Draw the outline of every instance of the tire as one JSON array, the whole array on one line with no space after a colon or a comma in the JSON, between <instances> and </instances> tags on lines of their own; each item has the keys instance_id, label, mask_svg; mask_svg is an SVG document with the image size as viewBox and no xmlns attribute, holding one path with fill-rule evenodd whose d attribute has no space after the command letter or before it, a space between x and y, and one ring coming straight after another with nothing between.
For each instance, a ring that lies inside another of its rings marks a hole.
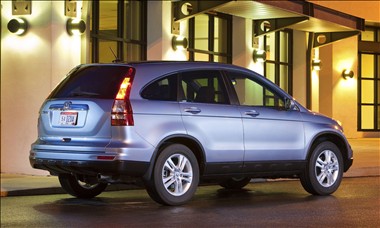
<instances>
[{"instance_id":1,"label":"tire","mask_svg":"<svg viewBox=\"0 0 380 228\"><path fill-rule=\"evenodd\" d=\"M306 191L314 195L329 195L335 192L338 188L342 180L343 174L343 158L341 153L337 146L334 143L326 141L318 144L312 152L308 161L306 168L300 177L301 184Z\"/></svg>"},{"instance_id":2,"label":"tire","mask_svg":"<svg viewBox=\"0 0 380 228\"><path fill-rule=\"evenodd\" d=\"M187 147L181 144L171 144L163 149L157 159L153 171L152 178L146 185L148 193L152 199L158 203L165 205L182 205L189 201L193 196L197 188L199 181L199 168L197 160L192 151Z\"/></svg>"},{"instance_id":3,"label":"tire","mask_svg":"<svg viewBox=\"0 0 380 228\"><path fill-rule=\"evenodd\" d=\"M251 178L247 177L243 177L239 178L231 178L224 180L218 184L226 189L241 189L245 187L250 182Z\"/></svg>"},{"instance_id":4,"label":"tire","mask_svg":"<svg viewBox=\"0 0 380 228\"><path fill-rule=\"evenodd\" d=\"M81 198L92 198L100 194L104 191L107 186L107 183L99 183L91 184L80 181L76 176L68 174L60 174L59 177L59 181L63 189L69 194L76 197Z\"/></svg>"}]
</instances>

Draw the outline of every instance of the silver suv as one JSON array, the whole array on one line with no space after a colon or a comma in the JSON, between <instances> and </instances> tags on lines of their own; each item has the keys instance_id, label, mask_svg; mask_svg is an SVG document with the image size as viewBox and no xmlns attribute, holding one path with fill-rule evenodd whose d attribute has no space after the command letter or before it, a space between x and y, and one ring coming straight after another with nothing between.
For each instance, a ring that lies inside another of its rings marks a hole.
<instances>
[{"instance_id":1,"label":"silver suv","mask_svg":"<svg viewBox=\"0 0 380 228\"><path fill-rule=\"evenodd\" d=\"M264 77L244 68L225 64L198 62L143 62L124 64L87 64L76 67L67 76L52 92L41 107L38 123L38 139L32 145L29 159L32 167L49 171L53 175L57 175L62 186L69 194L82 198L96 197L111 183L124 183L133 178L142 179L151 198L159 203L167 205L180 205L190 200L194 194L200 180L211 180L228 189L244 188L253 177L272 178L284 177L299 178L306 192L318 195L327 195L336 191L341 182L343 173L352 165L353 153L338 122L329 118L307 110L280 88Z\"/></svg>"}]
</instances>

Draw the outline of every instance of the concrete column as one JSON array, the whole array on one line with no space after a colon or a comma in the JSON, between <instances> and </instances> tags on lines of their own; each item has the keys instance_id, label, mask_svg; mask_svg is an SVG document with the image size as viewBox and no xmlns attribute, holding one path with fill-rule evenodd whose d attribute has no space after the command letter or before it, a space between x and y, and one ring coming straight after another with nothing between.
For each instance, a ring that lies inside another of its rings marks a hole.
<instances>
[{"instance_id":1,"label":"concrete column","mask_svg":"<svg viewBox=\"0 0 380 228\"><path fill-rule=\"evenodd\" d=\"M333 91L332 79L333 73L333 62L332 49L333 51L332 45L327 45L320 48L319 49L319 56L321 60L321 69L319 73L319 112L326 115L331 117L333 113L332 101Z\"/></svg>"},{"instance_id":2,"label":"concrete column","mask_svg":"<svg viewBox=\"0 0 380 228\"><path fill-rule=\"evenodd\" d=\"M177 60L186 61L187 59L187 50L176 50L175 52L172 48L172 37L174 36L171 32L171 22L172 18L171 7L171 1L148 1L147 9L148 13L147 26L148 27L147 34L147 60ZM188 33L187 20L181 22L180 27L180 34L188 39Z\"/></svg>"},{"instance_id":3,"label":"concrete column","mask_svg":"<svg viewBox=\"0 0 380 228\"><path fill-rule=\"evenodd\" d=\"M21 16L28 21L29 27L26 33L21 36L10 33L7 28L7 23L12 19L19 16L12 16L12 1L1 1L2 8L1 41L1 130L1 172L8 173L43 174L47 174L47 172L31 168L28 158L31 144L37 139L37 121L39 108L54 87L71 68L80 63L81 50L80 45L80 37L69 36L66 31L66 23L67 17L64 16L64 1L32 1L32 14Z\"/></svg>"}]
</instances>

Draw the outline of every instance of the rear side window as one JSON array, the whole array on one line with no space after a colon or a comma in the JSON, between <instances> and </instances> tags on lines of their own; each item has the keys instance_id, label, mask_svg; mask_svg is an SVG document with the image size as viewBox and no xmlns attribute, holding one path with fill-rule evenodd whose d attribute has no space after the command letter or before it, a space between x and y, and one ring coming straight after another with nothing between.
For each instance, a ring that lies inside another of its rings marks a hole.
<instances>
[{"instance_id":1,"label":"rear side window","mask_svg":"<svg viewBox=\"0 0 380 228\"><path fill-rule=\"evenodd\" d=\"M68 75L55 89L48 98L87 98L110 99L114 99L124 78L126 77L129 67L123 66L111 66L113 65L105 66L106 65L98 66L85 66L79 67L71 71Z\"/></svg>"},{"instance_id":2,"label":"rear side window","mask_svg":"<svg viewBox=\"0 0 380 228\"><path fill-rule=\"evenodd\" d=\"M146 99L152 100L173 101L177 101L177 74L175 74L156 81L151 83L142 91L141 96Z\"/></svg>"}]
</instances>

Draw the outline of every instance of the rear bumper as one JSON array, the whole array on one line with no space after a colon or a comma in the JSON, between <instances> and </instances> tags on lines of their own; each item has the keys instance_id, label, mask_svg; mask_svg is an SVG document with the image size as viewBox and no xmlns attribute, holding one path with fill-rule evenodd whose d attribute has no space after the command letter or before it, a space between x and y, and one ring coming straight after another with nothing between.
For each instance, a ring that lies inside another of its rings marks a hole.
<instances>
[{"instance_id":1,"label":"rear bumper","mask_svg":"<svg viewBox=\"0 0 380 228\"><path fill-rule=\"evenodd\" d=\"M119 176L142 177L146 173L149 167L149 162L127 161L120 160L106 161L100 161L78 160L67 160L40 158L36 158L30 155L29 159L30 163L33 168L45 170L49 171L52 175L56 175L64 173L68 173L84 175L95 176L100 175L115 176Z\"/></svg>"}]
</instances>

